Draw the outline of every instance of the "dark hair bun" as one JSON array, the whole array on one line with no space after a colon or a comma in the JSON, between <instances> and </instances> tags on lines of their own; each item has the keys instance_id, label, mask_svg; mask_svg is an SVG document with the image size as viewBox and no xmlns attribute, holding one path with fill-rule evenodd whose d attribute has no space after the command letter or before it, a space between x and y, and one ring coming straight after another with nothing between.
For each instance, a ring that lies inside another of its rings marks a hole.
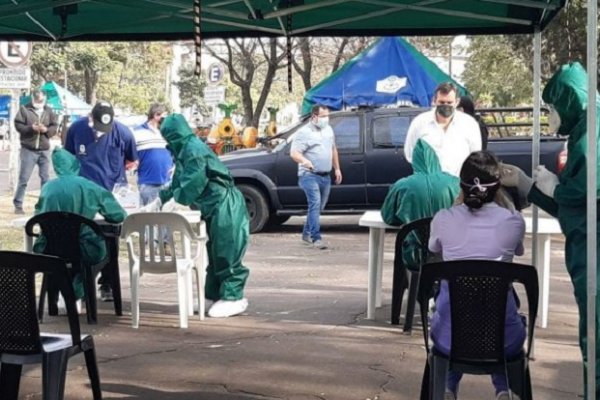
<instances>
[{"instance_id":1,"label":"dark hair bun","mask_svg":"<svg viewBox=\"0 0 600 400\"><path fill-rule=\"evenodd\" d=\"M486 203L494 201L496 193L500 186L500 170L498 160L491 152L485 151L478 151L470 154L463 164L460 175L461 181L460 185L463 193L464 204L471 209L479 209Z\"/></svg>"}]
</instances>

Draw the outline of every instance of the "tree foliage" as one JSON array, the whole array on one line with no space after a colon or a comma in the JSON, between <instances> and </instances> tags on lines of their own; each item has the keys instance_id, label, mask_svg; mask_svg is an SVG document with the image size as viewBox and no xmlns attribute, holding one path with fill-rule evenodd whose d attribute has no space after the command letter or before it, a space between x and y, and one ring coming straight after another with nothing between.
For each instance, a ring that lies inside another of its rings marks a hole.
<instances>
[{"instance_id":1,"label":"tree foliage","mask_svg":"<svg viewBox=\"0 0 600 400\"><path fill-rule=\"evenodd\" d=\"M99 99L109 100L117 107L136 113L145 113L150 103L157 101L166 102L166 69L172 60L169 44L154 42L130 42L110 43L62 42L58 43L35 43L31 63L33 87L39 86L49 79L63 85L92 105Z\"/></svg>"},{"instance_id":2,"label":"tree foliage","mask_svg":"<svg viewBox=\"0 0 600 400\"><path fill-rule=\"evenodd\" d=\"M470 56L466 63L463 78L466 88L471 92L475 99L487 106L515 106L522 103L531 104L533 92L532 85L533 77L528 65L519 55L514 53L508 40L505 36L477 36L470 38Z\"/></svg>"}]
</instances>

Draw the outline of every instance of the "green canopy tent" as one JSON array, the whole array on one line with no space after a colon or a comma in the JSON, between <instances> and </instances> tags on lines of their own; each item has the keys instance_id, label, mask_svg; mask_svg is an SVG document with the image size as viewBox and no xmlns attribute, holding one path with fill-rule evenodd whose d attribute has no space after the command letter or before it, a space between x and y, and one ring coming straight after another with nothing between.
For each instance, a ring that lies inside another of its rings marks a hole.
<instances>
[{"instance_id":1,"label":"green canopy tent","mask_svg":"<svg viewBox=\"0 0 600 400\"><path fill-rule=\"evenodd\" d=\"M88 104L72 93L55 82L53 81L47 81L40 89L46 93L47 99L47 103L56 113L70 116L77 117L89 114L91 112L92 106ZM30 102L30 96L22 96L20 99L20 104L26 104Z\"/></svg>"},{"instance_id":2,"label":"green canopy tent","mask_svg":"<svg viewBox=\"0 0 600 400\"><path fill-rule=\"evenodd\" d=\"M566 0L297 0L126 0L89 1L85 0L13 0L0 6L0 39L41 41L46 40L149 40L190 39L194 37L194 3L201 11L201 37L208 38L283 36L370 36L532 33L537 29L542 30L565 4Z\"/></svg>"},{"instance_id":3,"label":"green canopy tent","mask_svg":"<svg viewBox=\"0 0 600 400\"><path fill-rule=\"evenodd\" d=\"M0 6L0 40L28 40L33 41L56 40L160 40L181 39L282 36L387 36L410 35L497 34L531 33L534 37L534 141L532 163L536 166L539 161L539 121L541 78L541 32L567 2L567 0L126 0L12 0ZM588 163L588 279L590 283L588 291L588 339L594 343L595 298L596 288L596 199L593 195L597 177L594 163ZM597 79L597 0L587 0L588 18L588 104L595 104ZM595 348L588 346L590 400L595 398L594 387L595 373L594 366ZM588 107L588 130L596 130L596 111L594 107ZM589 134L588 157L596 160L596 137ZM534 210L533 232L537 231L537 215Z\"/></svg>"}]
</instances>

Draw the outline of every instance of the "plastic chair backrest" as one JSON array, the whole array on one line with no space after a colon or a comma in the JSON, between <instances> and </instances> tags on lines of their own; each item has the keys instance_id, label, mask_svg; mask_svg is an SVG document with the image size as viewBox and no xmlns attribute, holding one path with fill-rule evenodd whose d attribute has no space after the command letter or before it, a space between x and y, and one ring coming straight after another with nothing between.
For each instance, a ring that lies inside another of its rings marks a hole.
<instances>
[{"instance_id":1,"label":"plastic chair backrest","mask_svg":"<svg viewBox=\"0 0 600 400\"><path fill-rule=\"evenodd\" d=\"M68 276L67 265L63 259L51 256L20 252L0 251L0 353L25 354L36 354L41 352L42 348L37 312L35 290L35 273L47 273L52 274L65 300L73 344L78 346L81 342L79 321L75 305L75 296Z\"/></svg>"},{"instance_id":2,"label":"plastic chair backrest","mask_svg":"<svg viewBox=\"0 0 600 400\"><path fill-rule=\"evenodd\" d=\"M413 255L419 266L427 262L429 256L428 243L430 235L430 228L432 217L427 217L425 218L419 219L403 225L396 237L394 263L396 268L396 263L403 263L403 256L404 242L411 236L417 241L413 244L417 244L416 253ZM414 265L405 266L411 270L418 266Z\"/></svg>"},{"instance_id":3,"label":"plastic chair backrest","mask_svg":"<svg viewBox=\"0 0 600 400\"><path fill-rule=\"evenodd\" d=\"M429 353L427 317L428 301L431 296L435 283L443 280L448 281L451 312L452 337L450 358L452 362L465 363L498 363L504 361L504 342L506 303L509 287L514 282L522 283L526 291L529 309L527 357L530 353L538 304L538 282L536 269L529 265L487 260L459 260L427 264L422 266L419 289L419 301L421 308L425 342Z\"/></svg>"},{"instance_id":4,"label":"plastic chair backrest","mask_svg":"<svg viewBox=\"0 0 600 400\"><path fill-rule=\"evenodd\" d=\"M186 218L178 213L165 212L151 213L135 213L128 216L124 222L121 231L121 238L126 238L130 262L140 262L140 272L146 271L153 273L166 273L175 271L177 258L192 259L191 240L197 239L197 235L193 230ZM164 251L164 232L167 232L167 242L171 249L172 256L167 256Z\"/></svg>"},{"instance_id":5,"label":"plastic chair backrest","mask_svg":"<svg viewBox=\"0 0 600 400\"><path fill-rule=\"evenodd\" d=\"M80 242L80 235L83 229L89 229L100 237L105 238L104 234L100 226L93 221L80 215L68 212L54 211L36 215L29 219L25 227L26 234L29 236L36 236L34 229L35 225L40 225L41 233L45 238L47 242L43 253L60 257L77 266L81 260L81 250L79 245L75 246L72 244Z\"/></svg>"}]
</instances>

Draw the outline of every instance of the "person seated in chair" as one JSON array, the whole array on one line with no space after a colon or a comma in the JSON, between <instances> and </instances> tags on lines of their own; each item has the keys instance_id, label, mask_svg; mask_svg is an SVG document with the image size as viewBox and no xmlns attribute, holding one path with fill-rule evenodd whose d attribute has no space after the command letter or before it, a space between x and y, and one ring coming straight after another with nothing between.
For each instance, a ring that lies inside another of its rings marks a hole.
<instances>
[{"instance_id":1,"label":"person seated in chair","mask_svg":"<svg viewBox=\"0 0 600 400\"><path fill-rule=\"evenodd\" d=\"M53 211L60 211L74 213L93 220L97 213L101 214L107 222L116 223L122 223L127 215L112 193L91 181L79 175L80 162L69 152L60 148L55 148L52 154L52 161L57 178L49 181L42 188L39 199L35 207L35 215ZM87 227L81 230L79 246L80 245L83 262L93 266L104 259L107 253L104 239L99 237ZM79 300L85 295L80 275L75 275L73 285L76 296ZM43 253L47 242L41 234L33 246L34 253Z\"/></svg>"},{"instance_id":2,"label":"person seated in chair","mask_svg":"<svg viewBox=\"0 0 600 400\"><path fill-rule=\"evenodd\" d=\"M435 152L428 143L419 138L414 150L412 166L414 173L407 177L398 180L390 189L381 208L381 214L384 222L390 225L399 225L406 224L419 219L431 217L438 211L452 206L460 191L458 178L441 170L439 160ZM409 268L419 266L419 246L428 244L420 244L417 235L413 233L403 242L403 264Z\"/></svg>"},{"instance_id":3,"label":"person seated in chair","mask_svg":"<svg viewBox=\"0 0 600 400\"><path fill-rule=\"evenodd\" d=\"M500 189L500 169L498 161L492 153L485 151L478 151L470 154L463 164L460 174L461 193L458 204L449 209L438 212L432 220L429 247L431 252L442 253L443 261L466 259L480 259L512 262L514 256L523 254L523 242L525 231L525 222L520 213L511 208L506 208L507 201ZM435 310L431 318L431 337L437 350L445 354L450 354L451 338L451 318L448 283L442 282L436 301ZM525 324L518 312L517 301L511 290L507 299L505 334L505 350L507 357L518 354L522 349L526 334ZM445 400L456 400L462 374L448 370ZM492 380L496 393L496 399L506 400L510 398L508 385L505 374L492 374Z\"/></svg>"}]
</instances>

